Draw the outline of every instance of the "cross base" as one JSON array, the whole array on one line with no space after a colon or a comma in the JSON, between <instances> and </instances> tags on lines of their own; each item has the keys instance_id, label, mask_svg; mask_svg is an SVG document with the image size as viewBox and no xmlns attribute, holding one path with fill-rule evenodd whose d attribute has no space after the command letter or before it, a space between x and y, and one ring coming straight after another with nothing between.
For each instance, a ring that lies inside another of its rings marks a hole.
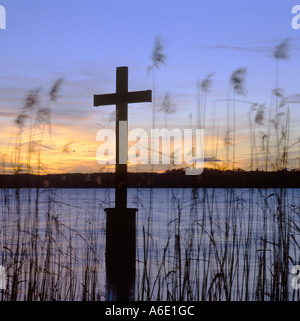
<instances>
[{"instance_id":1,"label":"cross base","mask_svg":"<svg viewBox=\"0 0 300 321\"><path fill-rule=\"evenodd\" d=\"M134 208L106 208L105 211L107 215L106 226L106 260L107 284L110 300L117 301L130 300L134 300L136 257L136 213L138 210Z\"/></svg>"},{"instance_id":2,"label":"cross base","mask_svg":"<svg viewBox=\"0 0 300 321\"><path fill-rule=\"evenodd\" d=\"M106 256L109 256L113 253L119 253L123 258L123 256L127 258L127 260L132 256L135 261L136 231L136 213L139 209L131 208L106 208L105 211L107 215L106 230Z\"/></svg>"}]
</instances>

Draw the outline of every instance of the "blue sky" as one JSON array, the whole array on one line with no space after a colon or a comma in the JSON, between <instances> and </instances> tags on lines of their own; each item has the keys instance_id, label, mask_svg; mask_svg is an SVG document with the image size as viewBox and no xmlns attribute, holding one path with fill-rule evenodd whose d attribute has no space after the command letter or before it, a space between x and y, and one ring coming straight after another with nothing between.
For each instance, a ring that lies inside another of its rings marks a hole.
<instances>
[{"instance_id":1,"label":"blue sky","mask_svg":"<svg viewBox=\"0 0 300 321\"><path fill-rule=\"evenodd\" d=\"M246 85L247 91L246 100L269 104L271 91L275 86L276 61L272 56L274 48L283 38L290 38L290 60L281 61L279 67L279 87L283 87L287 95L299 93L300 57L300 30L293 30L291 26L291 8L298 2L286 0L236 1L211 0L159 1L129 0L125 1L107 0L42 0L1 0L0 4L6 7L7 15L7 30L0 30L1 57L0 62L0 81L0 122L2 129L1 147L5 148L11 132L14 119L22 106L23 98L29 90L39 87L46 93L53 81L60 77L65 77L59 102L52 107L52 124L61 140L49 143L58 152L65 143L72 142L73 154L61 163L66 171L87 171L96 170L95 153L95 139L98 126L112 126L108 121L113 107L104 107L100 111L93 108L93 94L115 91L115 67L124 65L129 67L129 90L152 89L152 76L145 71L151 63L150 58L155 36L159 35L163 42L167 62L156 73L156 105L161 104L165 93L169 92L177 110L175 114L169 116L168 123L172 128L190 125L190 113L196 126L197 78L201 79L214 72L214 82L207 101L207 127L209 127L215 100L228 97L228 82L232 72L241 66L248 69ZM151 127L151 104L129 106L129 122L132 127ZM249 104L239 104L237 109L240 143L246 142L249 135L248 120ZM300 118L297 104L291 107L291 139L297 139L297 128ZM226 104L217 104L217 119L220 126L220 135L224 134L222 124L226 116ZM157 113L158 123L164 124L164 114ZM86 144L91 152L87 160L87 154ZM244 160L250 156L243 153ZM80 164L74 165L79 158Z\"/></svg>"}]
</instances>

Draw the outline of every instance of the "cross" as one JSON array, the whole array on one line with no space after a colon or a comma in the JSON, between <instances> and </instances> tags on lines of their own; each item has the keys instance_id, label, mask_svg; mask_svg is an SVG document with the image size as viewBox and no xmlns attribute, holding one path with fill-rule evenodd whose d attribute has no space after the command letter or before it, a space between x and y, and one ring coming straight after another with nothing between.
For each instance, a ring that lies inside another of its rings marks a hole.
<instances>
[{"instance_id":1,"label":"cross","mask_svg":"<svg viewBox=\"0 0 300 321\"><path fill-rule=\"evenodd\" d=\"M152 90L128 92L128 67L117 67L116 72L116 93L99 95L94 95L94 105L95 107L107 105L116 105L116 170L115 193L115 208L127 208L127 166L128 144L127 138L128 130L127 126L128 114L128 103L133 103L152 102ZM120 154L120 146L122 151ZM125 123L126 128L123 127Z\"/></svg>"},{"instance_id":2,"label":"cross","mask_svg":"<svg viewBox=\"0 0 300 321\"><path fill-rule=\"evenodd\" d=\"M128 103L152 102L152 90L133 92L128 92L128 67L118 67L116 71L116 93L100 95L94 95L94 106L116 105L116 163L115 196L115 208L110 208L104 209L107 215L106 226L106 259L107 281L109 292L112 293L112 298L116 300L123 300L134 299L135 279L136 245L136 208L127 208L127 169L128 147L128 128L127 124L128 116Z\"/></svg>"}]
</instances>

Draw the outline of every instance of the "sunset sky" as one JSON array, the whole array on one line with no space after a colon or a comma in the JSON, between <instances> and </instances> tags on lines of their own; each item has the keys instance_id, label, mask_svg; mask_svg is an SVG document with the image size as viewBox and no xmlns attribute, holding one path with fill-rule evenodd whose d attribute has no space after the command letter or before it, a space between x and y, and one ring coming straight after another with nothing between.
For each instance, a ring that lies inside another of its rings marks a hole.
<instances>
[{"instance_id":1,"label":"sunset sky","mask_svg":"<svg viewBox=\"0 0 300 321\"><path fill-rule=\"evenodd\" d=\"M101 166L96 159L96 152L99 144L96 140L98 129L113 128L114 122L110 120L115 106L93 108L93 95L115 92L115 70L117 66L129 66L129 91L155 89L157 127L165 127L166 117L160 110L165 94L168 92L177 112L167 115L168 128L197 128L197 79L201 80L213 73L211 88L207 95L205 120L206 158L208 167L210 157L220 166L226 162L226 150L224 143L227 126L227 101L219 101L228 97L233 98L233 91L229 84L230 76L237 68L247 68L245 87L248 95L235 97L249 102L236 102L236 166L249 170L251 155L251 136L256 148L252 150L258 160L254 167L262 167L263 144L260 140L267 132L269 123L251 124L256 133L255 142L250 132L249 113L252 103L265 104L265 117L269 117L270 103L272 107L271 115L274 120L275 98L270 94L276 87L276 66L278 61L278 87L283 89L283 94L298 99L300 92L300 30L294 30L291 25L292 8L298 2L287 0L245 0L241 1L221 0L126 0L42 0L1 0L0 4L6 7L7 30L0 30L0 147L1 161L8 173L16 166L15 148L20 141L20 134L14 122L24 106L24 100L29 91L41 87L41 106L51 108L51 133L49 126L32 127L31 141L42 142L42 148L32 148L32 167L37 160L38 151L41 151L42 172L56 173L69 172L96 172ZM298 103L291 103L280 108L282 123L289 127L289 168L298 167L300 107ZM129 128L150 129L152 124L152 103L129 105ZM155 88L153 88L152 73L146 70L152 63L150 58L157 35L163 43L166 63L155 71ZM285 39L289 39L289 59L276 60L273 56L274 48ZM57 101L49 105L47 95L54 81L64 77ZM22 151L28 150L30 120L22 133ZM231 103L229 119L229 127L232 135L233 119ZM21 162L28 162L28 156L22 153ZM202 117L204 112L203 95L201 95ZM271 133L275 133L274 124L270 121Z\"/></svg>"}]
</instances>

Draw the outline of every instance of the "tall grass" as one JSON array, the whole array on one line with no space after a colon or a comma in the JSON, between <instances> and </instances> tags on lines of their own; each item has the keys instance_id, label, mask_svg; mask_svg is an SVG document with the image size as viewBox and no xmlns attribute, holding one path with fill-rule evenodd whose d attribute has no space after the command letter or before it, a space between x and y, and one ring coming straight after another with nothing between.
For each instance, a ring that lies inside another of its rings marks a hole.
<instances>
[{"instance_id":1,"label":"tall grass","mask_svg":"<svg viewBox=\"0 0 300 321\"><path fill-rule=\"evenodd\" d=\"M299 204L299 197L283 189L271 190L235 189L205 189L191 191L190 199L184 195L173 195L172 211L174 215L168 224L167 234L160 238L155 231L148 235L155 260L151 261L140 259L139 269L145 269L145 261L153 266L153 281L150 285L142 278L138 278L138 299L147 300L209 300L243 301L254 300L264 301L293 300L299 300L299 291L294 291L291 285L290 273L292 266L298 264L300 259L299 235ZM144 234L142 242L146 242Z\"/></svg>"},{"instance_id":2,"label":"tall grass","mask_svg":"<svg viewBox=\"0 0 300 321\"><path fill-rule=\"evenodd\" d=\"M105 288L99 286L99 271L103 264L104 238L99 233L104 227L103 216L98 215L100 208L95 212L88 207L81 209L82 205L65 205L56 189L43 189L39 191L39 208L37 213L35 204L30 200L32 191L23 189L19 194L19 199L15 199L14 190L1 191L1 214L1 232L0 236L1 256L1 264L6 268L7 276L7 289L0 292L1 300L35 301L70 300L97 300L105 298ZM79 214L85 215L84 222L79 222Z\"/></svg>"},{"instance_id":3,"label":"tall grass","mask_svg":"<svg viewBox=\"0 0 300 321\"><path fill-rule=\"evenodd\" d=\"M236 153L235 148L236 150L236 95L246 95L246 90L244 84L247 71L247 69L245 68L239 68L231 75L230 82L233 88L233 140L232 144L233 148L232 163L232 170L234 170L235 166L235 161Z\"/></svg>"},{"instance_id":4,"label":"tall grass","mask_svg":"<svg viewBox=\"0 0 300 321\"><path fill-rule=\"evenodd\" d=\"M257 300L261 301L300 300L299 291L292 290L290 273L292 266L300 264L300 196L297 190L276 189L272 190L260 189L173 189L171 203L162 201L167 192L163 189L154 195L153 221L153 230L147 230L149 191L142 189L139 196L139 204L136 293L136 300L206 300L235 300L240 301ZM84 192L91 196L82 203L81 191L72 189L64 192L54 189L40 189L38 214L35 203L31 201L30 190L21 189L16 200L15 191L1 189L1 230L0 235L1 263L7 270L7 289L0 292L1 300L107 300L104 257L105 241L105 217L103 208L111 205L104 191L89 190ZM169 205L169 217L158 214L166 211Z\"/></svg>"}]
</instances>

